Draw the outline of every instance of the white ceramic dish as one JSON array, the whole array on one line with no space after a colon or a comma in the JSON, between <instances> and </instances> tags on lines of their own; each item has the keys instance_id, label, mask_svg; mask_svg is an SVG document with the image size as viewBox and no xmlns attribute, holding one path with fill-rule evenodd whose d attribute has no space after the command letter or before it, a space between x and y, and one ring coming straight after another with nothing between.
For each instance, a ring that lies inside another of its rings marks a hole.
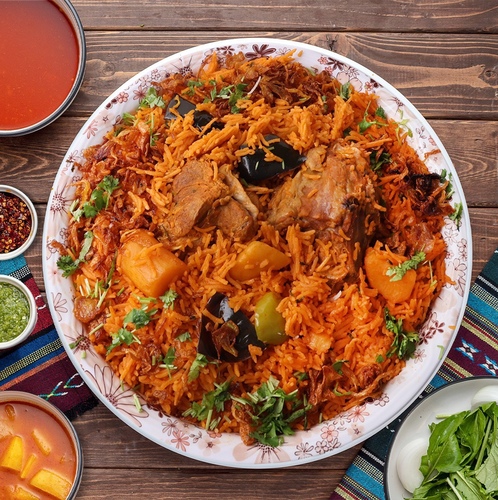
<instances>
[{"instance_id":1,"label":"white ceramic dish","mask_svg":"<svg viewBox=\"0 0 498 500\"><path fill-rule=\"evenodd\" d=\"M30 312L29 318L25 328L21 333L11 340L3 342L0 342L0 350L4 350L12 348L27 339L34 329L38 318L37 308L35 298L27 286L20 280L11 276L5 275L0 275L0 283L5 283L13 286L22 292L28 301Z\"/></svg>"},{"instance_id":2,"label":"white ceramic dish","mask_svg":"<svg viewBox=\"0 0 498 500\"><path fill-rule=\"evenodd\" d=\"M61 165L50 196L44 230L43 266L48 302L63 344L81 376L104 404L128 425L161 446L203 462L242 468L278 468L318 460L341 452L368 438L393 420L417 398L437 371L452 343L461 321L469 290L471 274L471 242L470 225L464 197L456 172L442 144L430 126L417 110L396 89L369 70L342 56L320 48L300 43L275 39L248 38L217 42L190 49L162 60L133 77L104 101L85 124L74 140ZM350 81L357 89L375 92L388 116L408 124L413 132L412 144L420 156L439 148L440 153L429 155L427 162L430 170L439 173L444 169L451 174L455 191L454 200L465 207L460 229L448 218L443 232L448 245L447 272L455 284L444 288L420 333L422 341L414 357L399 376L387 385L381 397L303 432L288 438L283 446L275 449L260 445L244 446L238 435L214 435L171 416L160 414L145 407L139 412L135 406L132 391L122 387L104 360L93 351L72 311L73 295L70 280L61 277L56 265L58 256L50 245L51 240L63 238L68 224L67 210L73 198L72 182L79 176L74 162L82 161L83 149L100 142L105 132L120 119L123 113L133 111L153 81L158 81L174 71L195 72L202 60L215 50L220 56L241 51L248 57L279 55L295 48L297 60L309 68L328 71L342 82Z\"/></svg>"},{"instance_id":3,"label":"white ceramic dish","mask_svg":"<svg viewBox=\"0 0 498 500\"><path fill-rule=\"evenodd\" d=\"M411 494L403 487L397 473L396 464L401 452L405 446L415 438L430 438L429 424L438 421L438 416L453 414L471 409L472 398L478 390L488 386L498 386L498 379L494 377L476 377L456 381L440 387L424 398L416 405L404 419L397 431L390 447L386 461L384 479L384 487L387 500L397 500L407 498L411 498Z\"/></svg>"},{"instance_id":4,"label":"white ceramic dish","mask_svg":"<svg viewBox=\"0 0 498 500\"><path fill-rule=\"evenodd\" d=\"M36 237L38 226L38 219L36 210L34 204L26 194L18 189L7 185L0 185L0 192L16 196L24 202L30 211L31 219L31 230L29 235L25 242L22 245L8 253L0 253L0 260L8 260L16 257L24 253L31 245Z\"/></svg>"}]
</instances>

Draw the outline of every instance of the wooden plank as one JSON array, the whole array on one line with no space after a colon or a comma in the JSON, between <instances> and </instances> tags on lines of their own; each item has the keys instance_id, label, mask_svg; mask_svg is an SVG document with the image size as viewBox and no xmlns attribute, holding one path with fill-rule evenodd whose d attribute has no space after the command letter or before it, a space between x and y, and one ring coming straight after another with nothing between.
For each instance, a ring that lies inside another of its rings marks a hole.
<instances>
[{"instance_id":1,"label":"wooden plank","mask_svg":"<svg viewBox=\"0 0 498 500\"><path fill-rule=\"evenodd\" d=\"M1 139L0 171L2 172L2 183L6 183L22 189L37 203L43 203L47 201L54 178L64 156L70 147L72 141L85 121L80 118L63 117L50 126L32 135L17 138ZM498 206L498 170L497 166L498 156L498 130L495 122L484 121L431 120L430 123L446 148L457 170L468 204L473 207ZM57 142L53 142L52 137L57 137Z\"/></svg>"},{"instance_id":2,"label":"wooden plank","mask_svg":"<svg viewBox=\"0 0 498 500\"><path fill-rule=\"evenodd\" d=\"M366 33L339 33L335 31L326 33L297 33L271 32L259 33L260 36L298 41L333 50L368 68L402 92L427 118L498 119L498 38L488 35L407 34L395 33L376 34ZM168 32L87 32L88 56L85 79L79 94L67 114L88 117L102 101L135 74L162 59L183 50L209 42L246 36L245 32L229 32L225 33L199 32L174 33Z\"/></svg>"},{"instance_id":3,"label":"wooden plank","mask_svg":"<svg viewBox=\"0 0 498 500\"><path fill-rule=\"evenodd\" d=\"M138 10L136 0L108 0L104 2L92 0L72 0L86 29L116 29L193 30L219 31L237 28L247 32L265 30L270 26L276 30L321 31L332 30L336 31L417 32L480 32L497 33L497 23L498 7L495 0L448 0L444 2L393 0L388 4L374 0L280 0L262 2L258 0L247 0L243 2L220 0L190 0L186 2L179 0L142 0Z\"/></svg>"}]
</instances>

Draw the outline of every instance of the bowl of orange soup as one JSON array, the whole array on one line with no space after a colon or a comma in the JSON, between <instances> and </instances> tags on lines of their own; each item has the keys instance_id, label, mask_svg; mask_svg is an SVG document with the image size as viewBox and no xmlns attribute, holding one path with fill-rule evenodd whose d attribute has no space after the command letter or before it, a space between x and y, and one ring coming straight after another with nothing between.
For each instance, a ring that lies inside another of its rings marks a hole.
<instances>
[{"instance_id":1,"label":"bowl of orange soup","mask_svg":"<svg viewBox=\"0 0 498 500\"><path fill-rule=\"evenodd\" d=\"M86 58L86 44L82 24L76 11L69 0L40 0L22 1L0 0L0 137L19 136L34 132L50 124L68 109L79 91L84 77Z\"/></svg>"},{"instance_id":2,"label":"bowl of orange soup","mask_svg":"<svg viewBox=\"0 0 498 500\"><path fill-rule=\"evenodd\" d=\"M81 481L83 460L80 443L72 424L60 410L42 398L25 392L7 390L0 392L0 498L5 499L38 500L63 500L75 498Z\"/></svg>"}]
</instances>

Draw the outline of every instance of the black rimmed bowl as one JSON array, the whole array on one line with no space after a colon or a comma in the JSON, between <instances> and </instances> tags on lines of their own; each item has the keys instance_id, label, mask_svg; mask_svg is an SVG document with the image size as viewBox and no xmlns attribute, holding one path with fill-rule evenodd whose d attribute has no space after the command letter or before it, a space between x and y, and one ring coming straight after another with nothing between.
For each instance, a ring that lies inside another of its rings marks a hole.
<instances>
[{"instance_id":1,"label":"black rimmed bowl","mask_svg":"<svg viewBox=\"0 0 498 500\"><path fill-rule=\"evenodd\" d=\"M0 65L2 69L2 81L0 85L2 96L2 112L0 118L0 138L26 135L39 130L56 120L68 109L79 91L84 78L86 59L86 44L83 27L77 12L69 0L44 0L40 2L8 2L4 4L0 26L0 44L3 50L0 56Z\"/></svg>"}]
</instances>

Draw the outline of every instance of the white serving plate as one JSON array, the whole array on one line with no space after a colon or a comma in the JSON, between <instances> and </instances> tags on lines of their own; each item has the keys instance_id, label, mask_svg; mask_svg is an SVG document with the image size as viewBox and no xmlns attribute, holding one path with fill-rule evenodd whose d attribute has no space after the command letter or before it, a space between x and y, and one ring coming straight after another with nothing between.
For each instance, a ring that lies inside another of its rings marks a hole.
<instances>
[{"instance_id":1,"label":"white serving plate","mask_svg":"<svg viewBox=\"0 0 498 500\"><path fill-rule=\"evenodd\" d=\"M212 43L189 49L160 61L134 76L106 99L96 110L78 133L63 160L53 185L45 220L43 242L43 268L49 306L62 342L76 368L90 388L111 411L128 425L152 441L170 450L207 463L244 468L278 468L319 460L339 453L367 439L393 420L417 398L437 371L450 348L462 319L470 285L472 256L470 223L463 192L453 165L441 142L431 127L413 105L398 91L370 70L340 55L324 49L292 41L264 38L244 38ZM343 83L348 81L359 90L369 90L379 96L379 102L389 117L407 124L413 132L411 143L421 157L437 148L440 152L429 156L426 162L431 171L439 173L444 169L451 174L455 192L453 201L463 203L464 209L460 229L449 218L443 231L448 246L447 273L455 283L444 288L420 333L422 341L415 354L401 374L387 385L381 397L344 413L311 429L287 438L283 447L273 448L259 444L248 447L243 444L238 435L209 433L193 425L144 407L142 411L136 410L131 389L123 389L118 379L103 359L95 353L84 336L82 326L72 315L73 292L70 280L63 278L56 265L58 255L50 245L51 240L63 241L68 224L68 208L73 198L72 182L80 176L74 163L82 160L82 153L88 147L99 143L108 129L116 123L124 112L132 112L153 82L178 71L195 73L202 60L215 50L222 58L228 53L244 52L247 57L279 55L296 48L296 59L307 67L327 71Z\"/></svg>"}]
</instances>

